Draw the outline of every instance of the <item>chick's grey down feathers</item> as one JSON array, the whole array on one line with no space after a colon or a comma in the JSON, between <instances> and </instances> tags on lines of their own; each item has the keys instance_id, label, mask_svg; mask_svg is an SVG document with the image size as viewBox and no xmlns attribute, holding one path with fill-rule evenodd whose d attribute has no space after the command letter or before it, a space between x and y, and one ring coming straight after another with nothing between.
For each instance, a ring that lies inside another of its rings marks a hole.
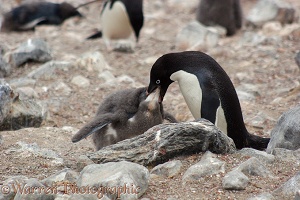
<instances>
[{"instance_id":1,"label":"chick's grey down feathers","mask_svg":"<svg viewBox=\"0 0 300 200\"><path fill-rule=\"evenodd\" d=\"M144 86L143 88L129 89L118 91L108 96L99 107L95 117L76 133L72 138L72 142L77 142L86 137L92 134L93 141L97 151L98 150L105 146L116 143L116 142L136 136L143 133L153 126L162 123L164 118L172 122L177 122L175 118L169 113L164 113L162 103L145 101L146 97L146 89ZM113 133L108 129L114 129ZM130 118L135 119L130 122Z\"/></svg>"}]
</instances>

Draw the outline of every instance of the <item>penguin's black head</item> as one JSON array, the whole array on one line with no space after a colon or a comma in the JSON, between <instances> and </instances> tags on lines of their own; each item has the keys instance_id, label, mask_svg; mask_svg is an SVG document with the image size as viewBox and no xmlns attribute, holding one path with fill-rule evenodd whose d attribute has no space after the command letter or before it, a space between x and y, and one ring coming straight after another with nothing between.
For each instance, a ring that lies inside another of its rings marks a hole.
<instances>
[{"instance_id":1,"label":"penguin's black head","mask_svg":"<svg viewBox=\"0 0 300 200\"><path fill-rule=\"evenodd\" d=\"M162 56L156 61L152 67L150 74L150 81L149 85L147 89L147 94L149 94L155 91L157 89L155 88L160 88L160 97L159 102L162 102L166 92L169 86L173 81L170 78L171 74L168 68L168 66L165 66L164 61L164 56Z\"/></svg>"}]
</instances>

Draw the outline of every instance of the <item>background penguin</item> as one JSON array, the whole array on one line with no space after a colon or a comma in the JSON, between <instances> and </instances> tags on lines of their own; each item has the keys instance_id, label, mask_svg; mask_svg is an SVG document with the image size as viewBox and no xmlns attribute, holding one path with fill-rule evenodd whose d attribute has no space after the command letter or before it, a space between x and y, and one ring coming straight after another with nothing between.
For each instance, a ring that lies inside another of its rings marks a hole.
<instances>
[{"instance_id":1,"label":"background penguin","mask_svg":"<svg viewBox=\"0 0 300 200\"><path fill-rule=\"evenodd\" d=\"M110 41L111 40L128 39L134 34L137 42L138 41L139 35L144 22L143 9L143 0L109 0L105 2L100 16L101 20L102 32L98 32L86 39L92 39L100 37L103 37L105 43L107 48L111 50Z\"/></svg>"},{"instance_id":2,"label":"background penguin","mask_svg":"<svg viewBox=\"0 0 300 200\"><path fill-rule=\"evenodd\" d=\"M228 37L234 34L235 34L236 30L241 28L242 26L242 9L240 5L240 0L221 0L223 1L217 0L200 0L200 2L197 11L196 19L203 24L207 26L212 26L219 25L225 28L226 28Z\"/></svg>"},{"instance_id":3,"label":"background penguin","mask_svg":"<svg viewBox=\"0 0 300 200\"><path fill-rule=\"evenodd\" d=\"M88 123L75 134L72 138L72 142L77 142L86 137L92 134L93 141L97 151L98 150L105 146L107 146L132 137L142 134L150 128L163 122L163 119L167 119L171 122L177 122L175 118L169 113L164 113L162 105L158 102L159 96L159 90L153 93L146 98L146 88L130 89L119 91L108 96L100 106L94 119Z\"/></svg>"},{"instance_id":4,"label":"background penguin","mask_svg":"<svg viewBox=\"0 0 300 200\"><path fill-rule=\"evenodd\" d=\"M76 8L69 4L64 2L65 3L58 4L49 2L45 2L35 2L23 4L15 8L4 15L4 17L1 29L3 31L20 31L33 30L35 26L45 24L59 25L63 23L63 21L71 17L77 16L82 17L82 16L76 9Z\"/></svg>"},{"instance_id":5,"label":"background penguin","mask_svg":"<svg viewBox=\"0 0 300 200\"><path fill-rule=\"evenodd\" d=\"M150 83L148 87L147 92L151 94L156 88L160 88L160 101L162 101L168 87L172 82L177 81L181 91L188 106L195 119L204 118L212 122L231 138L233 139L237 148L240 149L246 147L250 147L261 150L266 148L270 138L263 138L255 135L249 134L244 124L241 108L237 94L233 85L229 77L220 65L211 57L201 52L193 51L187 51L185 52L165 54L157 60L152 67L150 74Z\"/></svg>"}]
</instances>

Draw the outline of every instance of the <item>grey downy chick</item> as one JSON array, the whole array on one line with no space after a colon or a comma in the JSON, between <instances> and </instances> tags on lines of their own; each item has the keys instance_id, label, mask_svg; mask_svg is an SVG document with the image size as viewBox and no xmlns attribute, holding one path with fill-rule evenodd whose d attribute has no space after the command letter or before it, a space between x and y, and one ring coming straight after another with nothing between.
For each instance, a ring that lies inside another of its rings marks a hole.
<instances>
[{"instance_id":1,"label":"grey downy chick","mask_svg":"<svg viewBox=\"0 0 300 200\"><path fill-rule=\"evenodd\" d=\"M133 89L128 89L116 92L107 97L100 106L95 117L76 133L72 138L72 142L77 142L87 137L92 134L92 137L96 150L98 150L104 147L135 136L142 134L150 128L154 126L162 123L165 118L171 122L177 122L175 118L170 114L163 111L163 107L161 103L159 103L159 89L155 92L147 96L145 87L141 88Z\"/></svg>"}]
</instances>

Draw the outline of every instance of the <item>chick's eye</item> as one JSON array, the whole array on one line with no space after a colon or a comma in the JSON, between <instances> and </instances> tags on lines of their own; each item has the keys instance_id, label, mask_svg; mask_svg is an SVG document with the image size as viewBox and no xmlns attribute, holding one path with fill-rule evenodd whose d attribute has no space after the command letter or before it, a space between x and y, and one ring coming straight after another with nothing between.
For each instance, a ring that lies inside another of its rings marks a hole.
<instances>
[{"instance_id":1,"label":"chick's eye","mask_svg":"<svg viewBox=\"0 0 300 200\"><path fill-rule=\"evenodd\" d=\"M160 80L156 80L156 83L157 85L160 84Z\"/></svg>"}]
</instances>

